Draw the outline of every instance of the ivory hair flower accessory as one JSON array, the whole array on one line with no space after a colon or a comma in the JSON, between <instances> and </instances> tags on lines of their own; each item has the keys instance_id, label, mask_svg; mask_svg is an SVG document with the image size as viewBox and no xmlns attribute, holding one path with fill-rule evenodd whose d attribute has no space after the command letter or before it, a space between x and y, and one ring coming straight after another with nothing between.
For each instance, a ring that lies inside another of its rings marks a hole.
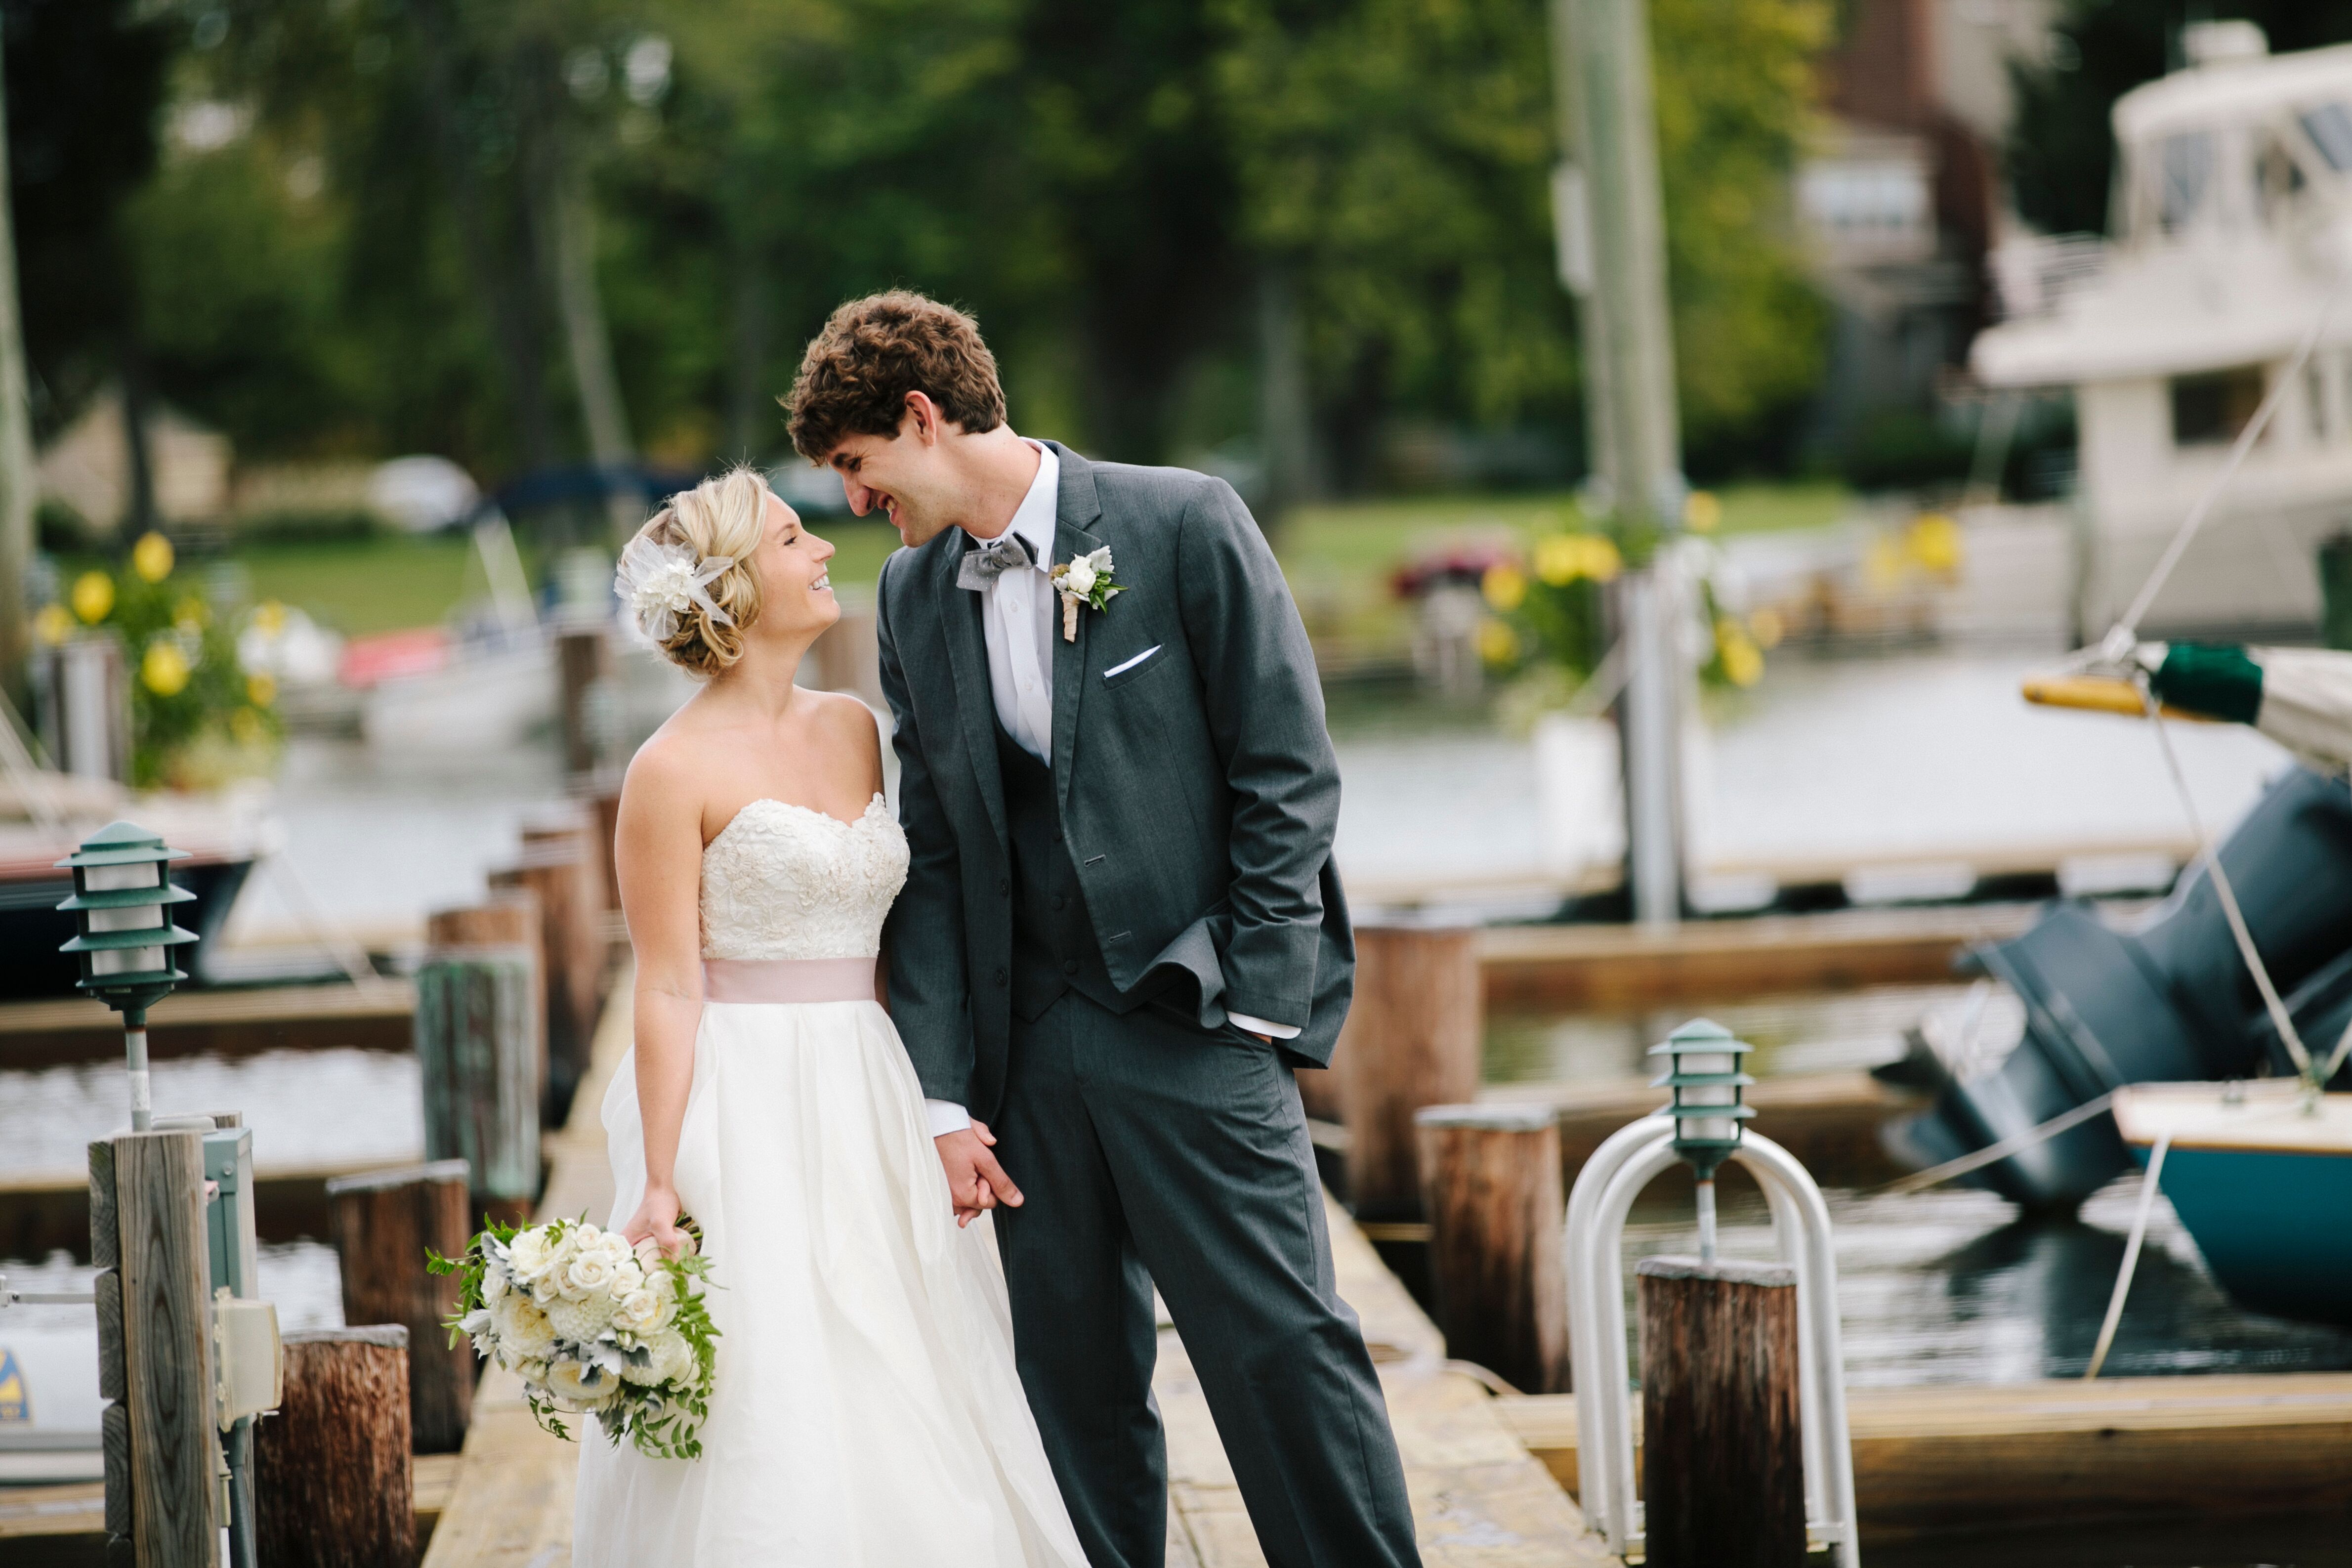
<instances>
[{"instance_id":1,"label":"ivory hair flower accessory","mask_svg":"<svg viewBox=\"0 0 2352 1568\"><path fill-rule=\"evenodd\" d=\"M732 625L731 617L708 595L708 586L736 563L732 556L716 555L698 560L684 545L658 543L642 535L632 540L623 552L614 578L615 591L627 605L640 628L656 643L666 642L676 634L678 616L697 605L719 625Z\"/></svg>"},{"instance_id":2,"label":"ivory hair flower accessory","mask_svg":"<svg viewBox=\"0 0 2352 1568\"><path fill-rule=\"evenodd\" d=\"M1129 586L1114 579L1110 548L1106 546L1051 568L1049 575L1060 597L1063 612L1063 630L1066 642L1075 642L1080 606L1106 610L1109 600Z\"/></svg>"}]
</instances>

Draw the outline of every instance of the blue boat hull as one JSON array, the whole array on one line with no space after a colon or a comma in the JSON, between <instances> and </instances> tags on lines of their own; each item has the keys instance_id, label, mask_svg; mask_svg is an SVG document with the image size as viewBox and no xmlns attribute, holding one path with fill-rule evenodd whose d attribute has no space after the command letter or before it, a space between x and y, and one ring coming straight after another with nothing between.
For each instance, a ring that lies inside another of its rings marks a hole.
<instances>
[{"instance_id":1,"label":"blue boat hull","mask_svg":"<svg viewBox=\"0 0 2352 1568\"><path fill-rule=\"evenodd\" d=\"M2235 1300L2251 1310L2305 1321L2352 1326L2352 1154L2173 1147L2168 1152L2160 1185L2216 1279ZM2136 1147L2132 1152L2144 1166L2148 1151Z\"/></svg>"}]
</instances>

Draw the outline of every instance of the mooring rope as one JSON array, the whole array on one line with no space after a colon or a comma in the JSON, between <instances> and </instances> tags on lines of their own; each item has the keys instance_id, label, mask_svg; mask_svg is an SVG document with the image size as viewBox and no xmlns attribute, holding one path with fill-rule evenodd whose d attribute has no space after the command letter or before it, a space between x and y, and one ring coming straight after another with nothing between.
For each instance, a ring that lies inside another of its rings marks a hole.
<instances>
[{"instance_id":1,"label":"mooring rope","mask_svg":"<svg viewBox=\"0 0 2352 1568\"><path fill-rule=\"evenodd\" d=\"M2019 1134L2015 1134L1971 1153L1910 1174L1863 1194L1864 1197L1903 1195L1921 1191L1981 1169L2094 1118L2110 1108L2116 1094L2112 1089Z\"/></svg>"},{"instance_id":2,"label":"mooring rope","mask_svg":"<svg viewBox=\"0 0 2352 1568\"><path fill-rule=\"evenodd\" d=\"M2096 1378L2109 1353L2141 1250L2160 1175L2172 1137L2170 1130L2159 1135L2152 1150L2141 1187L2136 1216L2124 1258L2095 1348L2083 1377L2086 1382Z\"/></svg>"}]
</instances>

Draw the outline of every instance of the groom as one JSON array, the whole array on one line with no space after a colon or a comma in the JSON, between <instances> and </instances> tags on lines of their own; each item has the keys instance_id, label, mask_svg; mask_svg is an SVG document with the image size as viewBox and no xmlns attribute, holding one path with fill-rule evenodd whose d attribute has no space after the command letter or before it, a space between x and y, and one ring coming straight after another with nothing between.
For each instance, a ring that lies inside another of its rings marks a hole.
<instances>
[{"instance_id":1,"label":"groom","mask_svg":"<svg viewBox=\"0 0 2352 1568\"><path fill-rule=\"evenodd\" d=\"M1010 1290L1019 1368L1055 1474L1093 1568L1160 1568L1166 1538L1165 1455L1152 1384L1155 1283L1181 1331L1268 1561L1277 1568L1395 1568L1419 1563L1401 1466L1359 1324L1337 1295L1316 1170L1291 1063L1328 1063L1351 993L1353 944L1330 852L1340 790L1310 649L1275 559L1230 487L1190 471L1097 463L1011 431L994 360L967 315L903 290L844 304L809 347L786 405L797 450L838 472L853 511L885 510L907 546L883 567L877 622L912 868L887 929L891 1012L915 1064L960 1218L992 1208ZM1073 604L1049 569L1107 549L1109 576Z\"/></svg>"}]
</instances>

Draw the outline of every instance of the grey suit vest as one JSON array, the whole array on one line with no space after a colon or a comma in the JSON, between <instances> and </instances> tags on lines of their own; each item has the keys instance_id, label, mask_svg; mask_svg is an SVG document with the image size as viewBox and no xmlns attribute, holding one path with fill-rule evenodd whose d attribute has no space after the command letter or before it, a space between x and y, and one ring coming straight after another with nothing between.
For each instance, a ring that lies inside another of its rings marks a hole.
<instances>
[{"instance_id":1,"label":"grey suit vest","mask_svg":"<svg viewBox=\"0 0 2352 1568\"><path fill-rule=\"evenodd\" d=\"M1013 741L999 721L994 727L1013 867L1013 928L1010 1005L1016 1016L1033 1023L1067 990L1073 989L1110 1011L1125 1014L1137 1000L1120 996L1111 981L1097 945L1059 823L1053 770Z\"/></svg>"}]
</instances>

